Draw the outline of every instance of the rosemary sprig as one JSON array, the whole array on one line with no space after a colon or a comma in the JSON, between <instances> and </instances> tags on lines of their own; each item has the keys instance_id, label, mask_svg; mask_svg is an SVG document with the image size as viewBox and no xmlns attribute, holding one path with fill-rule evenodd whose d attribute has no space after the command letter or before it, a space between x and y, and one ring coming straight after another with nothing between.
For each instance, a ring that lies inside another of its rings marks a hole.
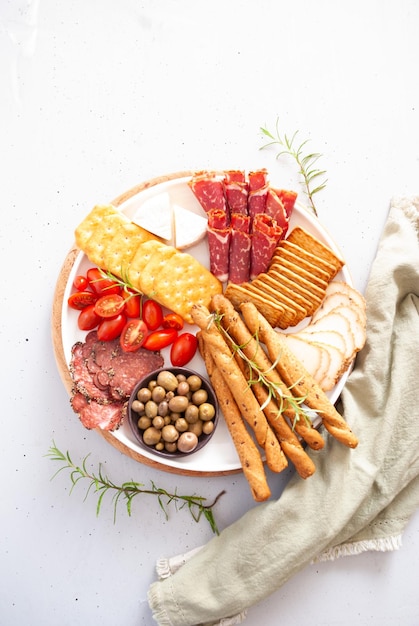
<instances>
[{"instance_id":1,"label":"rosemary sprig","mask_svg":"<svg viewBox=\"0 0 419 626\"><path fill-rule=\"evenodd\" d=\"M274 362L268 370L262 370L258 364L252 358L248 357L244 351L246 344L240 345L234 340L222 323L223 315L214 311L210 323L215 323L220 333L224 336L232 351L233 357L237 354L241 360L248 366L249 370L248 384L250 389L253 384L262 384L265 388L267 392L267 399L261 406L262 412L271 400L275 400L278 405L278 414L281 415L287 408L293 410L295 415L292 426L294 430L296 424L299 420L304 419L308 425L312 425L312 417L316 412L312 409L308 409L304 408L304 403L306 399L306 395L300 396L295 396L292 392L292 388L299 384L297 380L292 387L288 387L289 393L285 393L280 385L270 379L269 372L276 368L277 362ZM257 345L257 349L261 349L259 338L257 334L251 336L256 340ZM280 359L280 353L277 357L277 361Z\"/></svg>"},{"instance_id":2,"label":"rosemary sprig","mask_svg":"<svg viewBox=\"0 0 419 626\"><path fill-rule=\"evenodd\" d=\"M124 499L128 515L131 516L133 498L141 494L156 496L160 507L165 515L166 519L169 519L167 507L173 502L177 510L187 508L195 521L199 522L202 516L207 520L213 532L219 534L213 511L214 506L225 492L221 491L211 504L205 504L206 498L201 496L193 495L181 495L176 492L170 493L164 489L156 486L154 482L150 481L151 486L148 490L142 483L130 481L117 485L104 474L100 464L97 473L91 472L87 469L87 460L90 455L85 456L80 466L74 463L68 451L64 453L58 449L54 441L46 456L55 461L62 462L63 466L56 471L52 479L65 469L70 470L70 479L72 484L70 494L80 480L85 479L89 482L85 497L85 501L91 490L98 495L95 515L99 515L105 494L111 494L114 510L114 523L116 519L117 508L120 501Z\"/></svg>"},{"instance_id":3,"label":"rosemary sprig","mask_svg":"<svg viewBox=\"0 0 419 626\"><path fill-rule=\"evenodd\" d=\"M307 144L309 140L305 140L300 143L297 139L298 130L290 137L285 134L282 136L279 130L278 119L276 120L275 135L265 128L261 126L260 130L264 136L271 140L260 148L264 149L273 145L281 147L275 158L279 159L284 154L291 156L296 162L299 168L299 173L302 178L302 183L312 211L317 217L317 210L314 203L313 196L320 191L326 186L327 180L323 180L313 189L312 184L315 179L318 183L318 179L326 174L325 170L320 170L315 165L322 155L314 152L306 154L304 152Z\"/></svg>"}]
</instances>

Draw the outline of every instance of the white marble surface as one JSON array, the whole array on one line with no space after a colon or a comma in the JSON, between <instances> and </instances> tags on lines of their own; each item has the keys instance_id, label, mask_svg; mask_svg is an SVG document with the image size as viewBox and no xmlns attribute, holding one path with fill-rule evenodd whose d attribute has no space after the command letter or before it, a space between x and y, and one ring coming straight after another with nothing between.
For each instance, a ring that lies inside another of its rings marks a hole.
<instances>
[{"instance_id":1,"label":"white marble surface","mask_svg":"<svg viewBox=\"0 0 419 626\"><path fill-rule=\"evenodd\" d=\"M273 152L261 151L260 125L273 127L278 116L282 130L310 139L310 147L322 153L321 166L327 170L327 187L316 197L320 218L343 250L357 287L363 291L392 195L419 193L419 90L417 78L419 6L416 0L355 0L351 3L261 0L257 3L215 0L209 4L194 1L74 0L58 3L51 0L0 0L0 131L2 227L0 231L2 322L0 327L2 407L0 518L0 623L6 625L153 626L146 598L157 558L193 548L207 541L212 533L204 520L196 524L187 513L170 507L167 521L153 496L135 500L130 518L121 506L114 524L112 504L107 500L96 518L96 498L80 483L71 494L68 472L50 479L59 466L45 456L53 440L77 462L90 453L88 465L95 470L100 462L113 481L134 480L213 498L222 488L228 491L214 510L221 529L254 505L242 475L213 478L182 477L148 468L119 453L97 434L83 430L72 411L56 367L51 342L50 319L55 281L73 238L74 228L95 203L106 202L147 178L190 168L265 166L287 185L299 184L290 161L276 162ZM248 612L247 626L293 626L307 621L315 625L418 626L419 620L417 585L419 514L409 522L399 552L373 553L308 567L268 599ZM280 495L288 475L269 478L275 498Z\"/></svg>"}]
</instances>

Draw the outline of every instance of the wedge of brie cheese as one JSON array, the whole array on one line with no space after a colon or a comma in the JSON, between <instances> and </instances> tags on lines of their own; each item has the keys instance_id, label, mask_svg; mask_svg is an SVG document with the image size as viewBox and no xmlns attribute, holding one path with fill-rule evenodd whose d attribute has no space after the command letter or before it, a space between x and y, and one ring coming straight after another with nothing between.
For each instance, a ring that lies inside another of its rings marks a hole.
<instances>
[{"instance_id":1,"label":"wedge of brie cheese","mask_svg":"<svg viewBox=\"0 0 419 626\"><path fill-rule=\"evenodd\" d=\"M161 238L171 245L181 250L191 247L203 239L207 232L207 218L197 214L177 204L171 204L169 193L162 193L143 202L131 219L135 223L155 235Z\"/></svg>"}]
</instances>

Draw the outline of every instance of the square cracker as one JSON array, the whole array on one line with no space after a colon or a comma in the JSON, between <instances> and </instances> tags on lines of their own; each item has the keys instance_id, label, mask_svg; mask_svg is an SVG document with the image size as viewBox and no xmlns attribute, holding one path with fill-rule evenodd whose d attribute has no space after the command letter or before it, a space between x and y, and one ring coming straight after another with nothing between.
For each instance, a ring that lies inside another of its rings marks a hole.
<instances>
[{"instance_id":1,"label":"square cracker","mask_svg":"<svg viewBox=\"0 0 419 626\"><path fill-rule=\"evenodd\" d=\"M291 263L295 266L307 271L311 276L315 276L328 283L329 281L330 272L325 270L324 268L314 264L308 257L301 255L299 256L291 250L280 244L277 247L272 258L271 263Z\"/></svg>"},{"instance_id":2,"label":"square cracker","mask_svg":"<svg viewBox=\"0 0 419 626\"><path fill-rule=\"evenodd\" d=\"M147 264L153 256L161 249L168 247L166 244L156 240L150 240L144 242L139 245L127 269L127 277L130 283L136 288L142 291L141 286L142 274Z\"/></svg>"},{"instance_id":3,"label":"square cracker","mask_svg":"<svg viewBox=\"0 0 419 626\"><path fill-rule=\"evenodd\" d=\"M323 298L323 294L317 295L311 290L307 289L298 278L299 277L288 276L283 272L279 273L275 271L271 271L269 274L275 281L279 290L284 291L291 297L295 297L302 296L306 301L305 307L307 311L307 315L312 315L320 304Z\"/></svg>"},{"instance_id":4,"label":"square cracker","mask_svg":"<svg viewBox=\"0 0 419 626\"><path fill-rule=\"evenodd\" d=\"M174 247L167 245L162 245L161 247L157 247L147 262L143 267L139 277L139 286L141 291L151 297L153 296L155 284L158 284L160 274L162 273L166 265L172 256L176 254L176 250Z\"/></svg>"},{"instance_id":5,"label":"square cracker","mask_svg":"<svg viewBox=\"0 0 419 626\"><path fill-rule=\"evenodd\" d=\"M97 227L101 225L102 221L109 216L114 216L117 211L113 205L96 205L78 226L75 231L75 238L77 246L84 252L87 243L95 231Z\"/></svg>"},{"instance_id":6,"label":"square cracker","mask_svg":"<svg viewBox=\"0 0 419 626\"><path fill-rule=\"evenodd\" d=\"M181 252L175 249L175 253L167 261L154 281L152 297L164 306L178 313L189 323L193 323L191 312L193 305L202 304L208 308L213 295L222 293L222 283L210 273L202 264L189 254Z\"/></svg>"},{"instance_id":7,"label":"square cracker","mask_svg":"<svg viewBox=\"0 0 419 626\"><path fill-rule=\"evenodd\" d=\"M284 309L279 302L273 302L257 293L250 291L248 282L241 285L230 283L226 286L225 295L232 303L237 310L242 302L252 302L260 312L274 328L280 325L284 315Z\"/></svg>"},{"instance_id":8,"label":"square cracker","mask_svg":"<svg viewBox=\"0 0 419 626\"><path fill-rule=\"evenodd\" d=\"M156 237L147 231L139 230L137 225L131 222L122 224L112 240L108 243L105 258L105 263L108 270L112 273L123 278L127 277L129 265L134 257L139 246L149 240L156 240Z\"/></svg>"},{"instance_id":9,"label":"square cracker","mask_svg":"<svg viewBox=\"0 0 419 626\"><path fill-rule=\"evenodd\" d=\"M288 241L295 244L317 256L325 260L334 267L337 273L344 265L344 261L333 251L331 249L301 227L295 227L290 233L287 238Z\"/></svg>"},{"instance_id":10,"label":"square cracker","mask_svg":"<svg viewBox=\"0 0 419 626\"><path fill-rule=\"evenodd\" d=\"M293 317L290 321L294 325L296 324L307 316L307 311L312 308L312 303L303 296L291 290L285 285L279 286L277 281L267 273L266 274L262 274L252 283L257 287L268 294L288 310L293 311Z\"/></svg>"}]
</instances>

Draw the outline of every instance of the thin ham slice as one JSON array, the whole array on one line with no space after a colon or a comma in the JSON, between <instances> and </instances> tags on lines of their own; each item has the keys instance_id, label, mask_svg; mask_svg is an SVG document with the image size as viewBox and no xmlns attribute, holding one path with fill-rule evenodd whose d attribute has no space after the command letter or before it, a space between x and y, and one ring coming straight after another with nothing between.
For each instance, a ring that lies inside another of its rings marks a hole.
<instances>
[{"instance_id":1,"label":"thin ham slice","mask_svg":"<svg viewBox=\"0 0 419 626\"><path fill-rule=\"evenodd\" d=\"M253 221L250 279L252 280L262 273L267 271L275 249L279 241L283 238L284 234L283 230L276 222L273 218L266 214L257 214Z\"/></svg>"},{"instance_id":2,"label":"thin ham slice","mask_svg":"<svg viewBox=\"0 0 419 626\"><path fill-rule=\"evenodd\" d=\"M250 268L252 240L250 233L250 216L239 214L231 214L231 221L230 261L229 278L231 283L240 284L249 280L250 274Z\"/></svg>"},{"instance_id":3,"label":"thin ham slice","mask_svg":"<svg viewBox=\"0 0 419 626\"><path fill-rule=\"evenodd\" d=\"M212 274L222 282L227 281L229 272L229 258L231 234L231 229L228 222L229 222L226 211L215 209L208 211L208 222L207 231L209 252L210 270Z\"/></svg>"},{"instance_id":4,"label":"thin ham slice","mask_svg":"<svg viewBox=\"0 0 419 626\"><path fill-rule=\"evenodd\" d=\"M224 193L224 186L223 181L214 174L209 172L207 173L202 173L195 176L187 182L190 188L206 213L212 209L216 209L227 210L227 205Z\"/></svg>"}]
</instances>

